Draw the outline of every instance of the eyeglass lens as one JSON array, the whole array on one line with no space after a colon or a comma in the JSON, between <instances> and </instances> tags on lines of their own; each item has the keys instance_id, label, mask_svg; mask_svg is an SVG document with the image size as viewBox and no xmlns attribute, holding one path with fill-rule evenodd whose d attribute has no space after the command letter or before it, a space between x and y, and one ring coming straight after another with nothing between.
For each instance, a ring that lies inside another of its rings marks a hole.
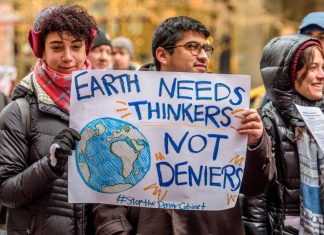
<instances>
[{"instance_id":1,"label":"eyeglass lens","mask_svg":"<svg viewBox=\"0 0 324 235\"><path fill-rule=\"evenodd\" d=\"M211 56L213 52L213 47L209 45L202 45L196 42L189 42L184 45L190 50L190 51L193 55L198 56L196 55L200 54L201 50L204 49L204 50L207 55L207 56Z\"/></svg>"}]
</instances>

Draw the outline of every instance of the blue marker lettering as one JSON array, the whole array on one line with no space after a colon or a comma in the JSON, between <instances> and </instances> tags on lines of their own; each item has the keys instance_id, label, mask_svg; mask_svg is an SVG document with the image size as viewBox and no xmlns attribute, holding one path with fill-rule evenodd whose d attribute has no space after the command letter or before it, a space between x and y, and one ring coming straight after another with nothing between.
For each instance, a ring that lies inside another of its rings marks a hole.
<instances>
[{"instance_id":1,"label":"blue marker lettering","mask_svg":"<svg viewBox=\"0 0 324 235\"><path fill-rule=\"evenodd\" d=\"M94 76L91 76L91 93L93 98L94 96L94 94L96 90L100 90L102 95L106 95L105 94L100 85Z\"/></svg>"},{"instance_id":2,"label":"blue marker lettering","mask_svg":"<svg viewBox=\"0 0 324 235\"><path fill-rule=\"evenodd\" d=\"M181 112L181 105L179 104L178 103L177 108L176 112L171 104L167 104L167 120L170 120L170 117L173 117L175 121L179 120Z\"/></svg>"},{"instance_id":3,"label":"blue marker lettering","mask_svg":"<svg viewBox=\"0 0 324 235\"><path fill-rule=\"evenodd\" d=\"M114 83L115 79L115 77L113 75L109 74L105 74L101 79L106 90L108 96L111 96L112 94L112 90L115 94L119 94L118 93L117 87L116 89L112 84ZM110 78L110 81L107 81L107 78Z\"/></svg>"},{"instance_id":4,"label":"blue marker lettering","mask_svg":"<svg viewBox=\"0 0 324 235\"><path fill-rule=\"evenodd\" d=\"M209 125L208 124L208 120L210 120L217 128L221 128L220 127L218 123L215 119L214 116L216 116L220 114L220 110L219 107L215 106L207 106L205 109L205 126Z\"/></svg>"},{"instance_id":5,"label":"blue marker lettering","mask_svg":"<svg viewBox=\"0 0 324 235\"><path fill-rule=\"evenodd\" d=\"M166 119L166 104L164 103L162 103L162 119Z\"/></svg>"},{"instance_id":6,"label":"blue marker lettering","mask_svg":"<svg viewBox=\"0 0 324 235\"><path fill-rule=\"evenodd\" d=\"M199 100L209 100L213 99L209 96L202 96L201 92L202 93L204 91L211 91L211 87L210 86L206 87L201 87L201 85L206 84L211 85L211 82L209 81L197 81L195 84L196 95L196 99Z\"/></svg>"},{"instance_id":7,"label":"blue marker lettering","mask_svg":"<svg viewBox=\"0 0 324 235\"><path fill-rule=\"evenodd\" d=\"M162 79L161 77L160 81L159 90L159 97L163 96L162 95L162 91L164 86L165 90L171 99L172 97L173 99L175 91L177 82L177 79L175 78L174 77L171 89L168 89L168 87L165 82L163 77Z\"/></svg>"},{"instance_id":8,"label":"blue marker lettering","mask_svg":"<svg viewBox=\"0 0 324 235\"><path fill-rule=\"evenodd\" d=\"M149 120L152 119L152 113L156 113L156 118L159 119L160 117L160 106L158 102L156 102L155 109L152 107L152 103L150 102L148 102L148 118Z\"/></svg>"},{"instance_id":9,"label":"blue marker lettering","mask_svg":"<svg viewBox=\"0 0 324 235\"><path fill-rule=\"evenodd\" d=\"M215 101L218 101L223 100L229 97L231 92L229 87L225 84L221 83L216 83L215 86ZM224 88L223 91L227 93L221 97L219 97L219 95L221 92L221 88Z\"/></svg>"},{"instance_id":10,"label":"blue marker lettering","mask_svg":"<svg viewBox=\"0 0 324 235\"><path fill-rule=\"evenodd\" d=\"M80 93L80 89L83 88L88 87L88 84L87 83L79 85L78 81L79 77L88 73L89 72L85 71L83 72L82 72L75 76L75 83L74 81L77 96L77 100L80 101L80 100L90 98L91 96L90 94L88 95L81 96Z\"/></svg>"},{"instance_id":11,"label":"blue marker lettering","mask_svg":"<svg viewBox=\"0 0 324 235\"><path fill-rule=\"evenodd\" d=\"M227 180L228 180L232 189L233 188L235 187L234 182L232 178L232 177L235 173L235 167L232 165L227 165L225 166L224 166L222 170L222 174L224 175L223 188L225 188L227 183L226 184Z\"/></svg>"},{"instance_id":12,"label":"blue marker lettering","mask_svg":"<svg viewBox=\"0 0 324 235\"><path fill-rule=\"evenodd\" d=\"M200 109L204 107L204 105L195 105L194 108L194 119L195 123L197 121L204 121L204 117L200 117L198 116L203 116L204 112L202 111L198 111L198 109Z\"/></svg>"},{"instance_id":13,"label":"blue marker lettering","mask_svg":"<svg viewBox=\"0 0 324 235\"><path fill-rule=\"evenodd\" d=\"M224 118L226 118L226 119L225 123L224 121L220 121L220 123L221 123L223 127L227 127L230 126L231 122L231 117L230 119L229 115L225 112L229 110L229 111L233 111L234 110L230 107L226 107L221 111L223 112L221 112Z\"/></svg>"},{"instance_id":14,"label":"blue marker lettering","mask_svg":"<svg viewBox=\"0 0 324 235\"><path fill-rule=\"evenodd\" d=\"M119 75L114 78L114 83L117 79L119 81L121 89L123 94L125 94L126 90L125 88L125 84L123 78L127 78L126 79L130 76L127 74L121 74Z\"/></svg>"},{"instance_id":15,"label":"blue marker lettering","mask_svg":"<svg viewBox=\"0 0 324 235\"><path fill-rule=\"evenodd\" d=\"M207 144L207 138L201 135L193 135L189 140L188 145L189 151L193 153L198 153L204 150ZM202 144L203 143L201 148L196 150L193 149L193 146L192 142L194 138L202 140Z\"/></svg>"},{"instance_id":16,"label":"blue marker lettering","mask_svg":"<svg viewBox=\"0 0 324 235\"><path fill-rule=\"evenodd\" d=\"M179 153L185 140L189 133L189 131L187 131L183 137L181 139L178 145L176 144L170 135L166 132L165 131L164 142L165 153L168 154L169 154L169 141L175 151L178 153Z\"/></svg>"},{"instance_id":17,"label":"blue marker lettering","mask_svg":"<svg viewBox=\"0 0 324 235\"><path fill-rule=\"evenodd\" d=\"M211 167L209 168L210 180L210 185L212 186L221 187L221 183L217 182L214 182L214 176L221 176L221 168L219 167ZM220 173L217 173L218 171ZM215 172L216 170L217 172Z\"/></svg>"},{"instance_id":18,"label":"blue marker lettering","mask_svg":"<svg viewBox=\"0 0 324 235\"><path fill-rule=\"evenodd\" d=\"M147 101L138 101L134 102L130 102L129 101L128 106L132 107L130 106L134 106L135 108L136 113L139 120L143 120L142 119L141 111L139 106L142 105L144 105L148 103Z\"/></svg>"},{"instance_id":19,"label":"blue marker lettering","mask_svg":"<svg viewBox=\"0 0 324 235\"><path fill-rule=\"evenodd\" d=\"M215 161L217 159L219 146L221 138L222 139L228 139L228 136L227 135L215 134L208 134L208 137L215 138L216 138L214 149L213 156L213 160Z\"/></svg>"},{"instance_id":20,"label":"blue marker lettering","mask_svg":"<svg viewBox=\"0 0 324 235\"><path fill-rule=\"evenodd\" d=\"M181 90L193 90L193 88L185 85L188 84L193 84L194 82L195 81L187 80L180 80L182 81L178 81L177 92L177 98L180 99L185 99L192 100L192 97L190 96L181 95ZM184 84L184 86L181 85Z\"/></svg>"},{"instance_id":21,"label":"blue marker lettering","mask_svg":"<svg viewBox=\"0 0 324 235\"><path fill-rule=\"evenodd\" d=\"M179 167L180 168L183 165L185 165L189 162L187 161L183 162L182 162L175 164L175 172L174 170L175 176L175 181L176 185L187 185L187 181L181 182L179 180L179 176L182 175L187 175L187 171L180 171Z\"/></svg>"},{"instance_id":22,"label":"blue marker lettering","mask_svg":"<svg viewBox=\"0 0 324 235\"><path fill-rule=\"evenodd\" d=\"M185 104L182 104L182 113L183 117L182 120L184 121L186 118L187 117L192 124L193 120L193 119L189 111L188 111L192 106L192 104L186 105L185 107Z\"/></svg>"},{"instance_id":23,"label":"blue marker lettering","mask_svg":"<svg viewBox=\"0 0 324 235\"><path fill-rule=\"evenodd\" d=\"M237 105L241 104L243 99L242 96L241 92L239 91L245 92L245 90L244 89L240 87L236 87L233 92L234 92L235 96L236 95L238 99L235 103L231 98L229 102L233 105Z\"/></svg>"},{"instance_id":24,"label":"blue marker lettering","mask_svg":"<svg viewBox=\"0 0 324 235\"><path fill-rule=\"evenodd\" d=\"M174 179L174 170L170 163L166 162L159 162L156 164L158 177L159 181L159 185L162 187L167 187L171 185L173 183ZM164 175L170 175L170 179L169 179L166 181L164 181L161 173L162 172L161 167L164 166L163 172L165 172L168 168L170 171L170 173Z\"/></svg>"},{"instance_id":25,"label":"blue marker lettering","mask_svg":"<svg viewBox=\"0 0 324 235\"><path fill-rule=\"evenodd\" d=\"M134 84L136 88L136 92L138 93L140 92L140 88L139 81L137 75L138 74L134 74L134 79L132 80L131 81L130 76L127 76L127 84L128 92L131 92L132 91L131 86L133 84Z\"/></svg>"},{"instance_id":26,"label":"blue marker lettering","mask_svg":"<svg viewBox=\"0 0 324 235\"><path fill-rule=\"evenodd\" d=\"M188 169L189 185L192 186L193 184L193 179L195 183L195 184L199 186L200 186L200 184L202 176L203 166L199 166L198 177L195 173L191 165L190 167L189 165Z\"/></svg>"}]
</instances>

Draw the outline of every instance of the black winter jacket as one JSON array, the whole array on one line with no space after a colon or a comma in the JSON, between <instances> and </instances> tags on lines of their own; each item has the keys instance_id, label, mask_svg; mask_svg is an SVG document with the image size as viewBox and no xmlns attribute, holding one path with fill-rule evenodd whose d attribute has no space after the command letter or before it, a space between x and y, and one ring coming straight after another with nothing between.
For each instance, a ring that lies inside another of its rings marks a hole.
<instances>
[{"instance_id":1,"label":"black winter jacket","mask_svg":"<svg viewBox=\"0 0 324 235\"><path fill-rule=\"evenodd\" d=\"M315 40L303 35L292 35L283 39L280 37L276 38L269 42L265 48L261 61L261 71L266 89L271 101L262 109L261 114L264 125L268 133L273 138L273 149L275 154L277 173L277 179L273 186L264 193L256 197L241 197L241 205L246 234L249 235L279 235L298 234L297 230L284 224L284 220L289 216L299 216L300 198L300 182L299 159L296 145L294 142L294 127L306 125L296 109L295 104L307 106L323 106L323 100L318 102L307 100L296 93L290 82L289 75L289 69L293 56L301 45L308 41ZM273 45L274 41L277 44Z\"/></svg>"},{"instance_id":2,"label":"black winter jacket","mask_svg":"<svg viewBox=\"0 0 324 235\"><path fill-rule=\"evenodd\" d=\"M46 104L38 100L38 96L33 92L29 91L24 87L19 85L15 91L13 99L20 97L26 97L30 105L30 129L27 137L22 125L20 109L16 102L11 102L2 112L0 118L0 203L8 207L9 212L8 227L8 235L25 234L45 235L58 234L66 235L73 234L91 234L86 221L91 218L86 216L90 210L89 205L75 204L68 203L67 173L67 167L63 176L57 176L50 167L48 161L49 149L55 135L63 129L68 128L68 115L60 110L57 106Z\"/></svg>"}]
</instances>

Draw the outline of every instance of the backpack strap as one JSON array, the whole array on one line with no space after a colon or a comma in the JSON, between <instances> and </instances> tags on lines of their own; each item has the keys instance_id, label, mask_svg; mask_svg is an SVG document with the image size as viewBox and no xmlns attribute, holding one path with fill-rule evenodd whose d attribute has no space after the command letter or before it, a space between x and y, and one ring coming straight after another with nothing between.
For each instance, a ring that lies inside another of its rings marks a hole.
<instances>
[{"instance_id":1,"label":"backpack strap","mask_svg":"<svg viewBox=\"0 0 324 235\"><path fill-rule=\"evenodd\" d=\"M22 126L23 126L26 139L28 138L30 131L30 105L27 100L27 97L23 97L15 100L15 101L18 105L20 109L21 115ZM8 212L6 207L0 204L0 232L1 234L1 229L5 229L6 231L8 215L7 217Z\"/></svg>"},{"instance_id":2,"label":"backpack strap","mask_svg":"<svg viewBox=\"0 0 324 235\"><path fill-rule=\"evenodd\" d=\"M26 99L26 97L22 97L15 100L15 101L18 105L20 109L21 115L22 125L24 128L26 138L27 137L29 136L30 128L30 105Z\"/></svg>"}]
</instances>

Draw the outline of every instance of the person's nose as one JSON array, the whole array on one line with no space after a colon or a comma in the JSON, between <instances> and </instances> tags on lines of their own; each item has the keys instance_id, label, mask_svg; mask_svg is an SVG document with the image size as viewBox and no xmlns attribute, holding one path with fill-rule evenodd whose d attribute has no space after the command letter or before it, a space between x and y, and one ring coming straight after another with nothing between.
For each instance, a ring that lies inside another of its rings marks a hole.
<instances>
[{"instance_id":1,"label":"person's nose","mask_svg":"<svg viewBox=\"0 0 324 235\"><path fill-rule=\"evenodd\" d=\"M109 53L104 51L104 52L101 53L101 58L107 60L109 58L110 54Z\"/></svg>"},{"instance_id":2,"label":"person's nose","mask_svg":"<svg viewBox=\"0 0 324 235\"><path fill-rule=\"evenodd\" d=\"M324 80L324 67L320 67L319 69L319 73L317 74L317 78L321 80Z\"/></svg>"},{"instance_id":3,"label":"person's nose","mask_svg":"<svg viewBox=\"0 0 324 235\"><path fill-rule=\"evenodd\" d=\"M73 58L71 49L67 48L64 50L63 56L63 60L66 61L71 61Z\"/></svg>"},{"instance_id":4,"label":"person's nose","mask_svg":"<svg viewBox=\"0 0 324 235\"><path fill-rule=\"evenodd\" d=\"M199 61L203 61L204 62L208 61L208 56L204 49L202 48L200 52L197 57Z\"/></svg>"},{"instance_id":5,"label":"person's nose","mask_svg":"<svg viewBox=\"0 0 324 235\"><path fill-rule=\"evenodd\" d=\"M114 59L119 59L120 58L120 54L118 53L114 53L113 56Z\"/></svg>"}]
</instances>

